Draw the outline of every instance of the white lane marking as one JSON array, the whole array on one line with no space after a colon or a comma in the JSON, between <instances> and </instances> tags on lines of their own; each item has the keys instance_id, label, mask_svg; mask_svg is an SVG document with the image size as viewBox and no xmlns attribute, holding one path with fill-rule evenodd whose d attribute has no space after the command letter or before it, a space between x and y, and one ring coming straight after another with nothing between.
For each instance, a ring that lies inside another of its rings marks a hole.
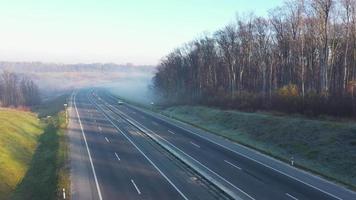
<instances>
[{"instance_id":1,"label":"white lane marking","mask_svg":"<svg viewBox=\"0 0 356 200\"><path fill-rule=\"evenodd\" d=\"M297 200L299 199L293 196L288 193L285 193L287 196L295 200Z\"/></svg>"},{"instance_id":2,"label":"white lane marking","mask_svg":"<svg viewBox=\"0 0 356 200\"><path fill-rule=\"evenodd\" d=\"M106 137L105 136L105 140L109 143L110 143L109 139Z\"/></svg>"},{"instance_id":3,"label":"white lane marking","mask_svg":"<svg viewBox=\"0 0 356 200\"><path fill-rule=\"evenodd\" d=\"M190 143L198 148L200 148L200 146L199 145L194 143L194 142L191 141Z\"/></svg>"},{"instance_id":4,"label":"white lane marking","mask_svg":"<svg viewBox=\"0 0 356 200\"><path fill-rule=\"evenodd\" d=\"M100 189L96 174L94 165L92 160L91 155L87 142L86 138L81 121L79 113L77 109L76 102L76 94L74 97L74 104L75 108L78 118L79 124L81 129L82 135L83 136L86 147L90 162L94 178L98 194L100 200L102 200L101 190Z\"/></svg>"},{"instance_id":5,"label":"white lane marking","mask_svg":"<svg viewBox=\"0 0 356 200\"><path fill-rule=\"evenodd\" d=\"M120 159L117 153L115 151L115 155L118 160L119 162L120 160Z\"/></svg>"},{"instance_id":6,"label":"white lane marking","mask_svg":"<svg viewBox=\"0 0 356 200\"><path fill-rule=\"evenodd\" d=\"M160 117L160 119L162 119L167 122L176 126L190 133L195 135L212 143L221 147L237 154L248 159L266 167L270 169L288 177L299 182L304 184L317 190L330 196L339 200L343 200L343 199L324 190L312 185L308 183L303 181L296 177L294 177L280 170L274 168L257 160L234 150L228 147L218 143L214 141L199 134L193 132L176 123L170 122L167 120ZM150 115L155 117L157 117L152 114ZM245 147L241 146L243 147L241 148L247 148ZM146 111L142 111L142 112L146 112L147 113Z\"/></svg>"},{"instance_id":7,"label":"white lane marking","mask_svg":"<svg viewBox=\"0 0 356 200\"><path fill-rule=\"evenodd\" d=\"M102 131L102 129L99 125L98 127L99 131Z\"/></svg>"},{"instance_id":8,"label":"white lane marking","mask_svg":"<svg viewBox=\"0 0 356 200\"><path fill-rule=\"evenodd\" d=\"M171 134L175 134L173 131L169 130L167 131L171 133Z\"/></svg>"},{"instance_id":9,"label":"white lane marking","mask_svg":"<svg viewBox=\"0 0 356 200\"><path fill-rule=\"evenodd\" d=\"M160 136L156 134L159 137L163 140L165 141L172 146L181 152L185 155L193 160L199 164L212 173L217 176L224 181L248 197L253 200L255 200L254 198L238 187L230 182L230 181L227 180L223 177L218 174L214 171L209 168L194 158L180 149L164 138L163 138Z\"/></svg>"},{"instance_id":10,"label":"white lane marking","mask_svg":"<svg viewBox=\"0 0 356 200\"><path fill-rule=\"evenodd\" d=\"M152 124L156 125L154 126L160 126L155 122L153 120Z\"/></svg>"},{"instance_id":11,"label":"white lane marking","mask_svg":"<svg viewBox=\"0 0 356 200\"><path fill-rule=\"evenodd\" d=\"M134 180L131 179L131 182L134 186L136 190L139 195L141 194L141 192L135 183Z\"/></svg>"},{"instance_id":12,"label":"white lane marking","mask_svg":"<svg viewBox=\"0 0 356 200\"><path fill-rule=\"evenodd\" d=\"M117 112L119 112L123 115L127 117L126 118L129 122L137 127L142 130L142 128L140 128L140 126L143 127L153 133L158 137L163 140L167 143L172 146L176 149L181 152L185 155L193 160L197 163L202 166L210 172L217 176L224 181L234 188L242 193L248 197L253 200L255 200L255 199L244 191L227 180L223 177L218 174L203 164L191 156L180 149L164 138L163 139L160 135L156 134L138 122L134 120L136 123L128 119L127 115L126 115L120 111ZM140 125L137 125L138 124Z\"/></svg>"},{"instance_id":13,"label":"white lane marking","mask_svg":"<svg viewBox=\"0 0 356 200\"><path fill-rule=\"evenodd\" d=\"M230 162L226 160L223 161L238 169L240 170L243 169Z\"/></svg>"},{"instance_id":14,"label":"white lane marking","mask_svg":"<svg viewBox=\"0 0 356 200\"><path fill-rule=\"evenodd\" d=\"M166 175L162 172L150 158L146 156L146 155L124 132L118 127L114 124L112 120L108 118L107 114L103 111L103 107L102 109L99 104L97 104L94 102L96 104L95 106L99 107L103 113L104 117L109 121L110 121L113 126L131 143L145 158L149 161L151 165L153 165L156 170L171 184L182 197L186 200L188 200L188 199L177 187Z\"/></svg>"}]
</instances>

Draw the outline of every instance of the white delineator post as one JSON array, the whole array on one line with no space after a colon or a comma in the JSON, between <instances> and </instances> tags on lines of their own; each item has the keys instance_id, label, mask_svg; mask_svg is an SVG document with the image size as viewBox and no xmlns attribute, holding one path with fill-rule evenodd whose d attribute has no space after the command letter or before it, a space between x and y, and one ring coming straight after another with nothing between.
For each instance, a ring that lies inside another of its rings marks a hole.
<instances>
[{"instance_id":1,"label":"white delineator post","mask_svg":"<svg viewBox=\"0 0 356 200\"><path fill-rule=\"evenodd\" d=\"M69 105L65 104L64 103L65 111L65 115L66 121L68 124L68 115L67 106Z\"/></svg>"},{"instance_id":2,"label":"white delineator post","mask_svg":"<svg viewBox=\"0 0 356 200\"><path fill-rule=\"evenodd\" d=\"M292 155L291 160L291 165L294 166L294 157Z\"/></svg>"},{"instance_id":3,"label":"white delineator post","mask_svg":"<svg viewBox=\"0 0 356 200\"><path fill-rule=\"evenodd\" d=\"M67 199L66 198L65 188L63 188L62 192L63 190L63 199Z\"/></svg>"}]
</instances>

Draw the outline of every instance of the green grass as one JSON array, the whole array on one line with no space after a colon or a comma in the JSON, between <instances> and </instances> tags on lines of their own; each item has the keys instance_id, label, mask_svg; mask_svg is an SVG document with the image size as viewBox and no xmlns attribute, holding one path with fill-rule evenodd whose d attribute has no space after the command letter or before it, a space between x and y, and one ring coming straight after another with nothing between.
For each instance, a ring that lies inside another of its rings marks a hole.
<instances>
[{"instance_id":1,"label":"green grass","mask_svg":"<svg viewBox=\"0 0 356 200\"><path fill-rule=\"evenodd\" d=\"M32 111L38 113L38 117L41 118L48 116L53 116L57 114L58 114L59 111L64 110L64 104L66 103L69 96L68 94L65 94L44 102L40 105L36 106L32 108Z\"/></svg>"},{"instance_id":2,"label":"green grass","mask_svg":"<svg viewBox=\"0 0 356 200\"><path fill-rule=\"evenodd\" d=\"M35 153L31 162L30 167L21 183L17 187L11 199L19 200L24 199L42 200L43 199L56 199L59 197L61 188L67 186L65 180L66 173L62 173L65 171L66 151L66 146L64 140L64 131L65 125L64 112L63 112L45 121L46 127L44 132L39 139L39 145Z\"/></svg>"},{"instance_id":3,"label":"green grass","mask_svg":"<svg viewBox=\"0 0 356 200\"><path fill-rule=\"evenodd\" d=\"M70 199L70 176L69 155L69 143L68 139L69 139L66 134L67 123L65 117L65 112L61 112L59 116L60 116L59 129L58 136L59 134L59 148L57 157L58 159L58 169L59 167L58 175L57 192L60 193L56 196L62 196L62 189L65 188L67 192L66 193L66 199Z\"/></svg>"},{"instance_id":4,"label":"green grass","mask_svg":"<svg viewBox=\"0 0 356 200\"><path fill-rule=\"evenodd\" d=\"M197 106L178 106L165 109L163 113L167 115L222 136L234 141L261 151L285 161L289 160L292 155L295 159L297 166L322 175L328 178L344 184L355 190L356 186L356 127L355 123L347 122L312 120L301 117L283 116L275 116L270 114L254 113L249 113L234 111L225 111L217 109Z\"/></svg>"},{"instance_id":5,"label":"green grass","mask_svg":"<svg viewBox=\"0 0 356 200\"><path fill-rule=\"evenodd\" d=\"M0 109L0 181L0 199L8 199L11 193L22 179L25 175L30 166L31 160L37 146L38 140L43 132L43 127L34 113L27 112L9 109Z\"/></svg>"},{"instance_id":6,"label":"green grass","mask_svg":"<svg viewBox=\"0 0 356 200\"><path fill-rule=\"evenodd\" d=\"M65 114L63 111L63 105L66 101L67 95L53 99L38 106L34 109L37 113L31 112L27 112L11 109L0 109L0 199L29 199L33 200L52 199L58 199L61 195L60 191L64 188L68 190L70 185L68 163L68 145L65 131L67 124L65 120ZM51 114L52 118L40 118Z\"/></svg>"}]
</instances>

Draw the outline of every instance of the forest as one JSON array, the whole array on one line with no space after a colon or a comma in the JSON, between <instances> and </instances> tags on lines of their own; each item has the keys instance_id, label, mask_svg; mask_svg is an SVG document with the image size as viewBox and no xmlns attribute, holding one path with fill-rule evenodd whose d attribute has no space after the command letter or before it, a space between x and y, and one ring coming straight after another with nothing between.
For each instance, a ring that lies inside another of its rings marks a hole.
<instances>
[{"instance_id":1,"label":"forest","mask_svg":"<svg viewBox=\"0 0 356 200\"><path fill-rule=\"evenodd\" d=\"M0 76L0 106L3 107L20 107L20 106L24 107L36 105L40 104L40 95L38 87L30 78L24 76L20 77L18 74L8 71L4 71Z\"/></svg>"},{"instance_id":2,"label":"forest","mask_svg":"<svg viewBox=\"0 0 356 200\"><path fill-rule=\"evenodd\" d=\"M237 18L234 22L215 32L189 42L176 49L160 60L153 81L153 89L160 98L160 103L177 104L198 104L250 111L263 110L272 110L290 113L299 113L312 116L329 115L347 117L356 116L356 0L292 0L284 2L282 6L271 9L267 17L259 17L252 14Z\"/></svg>"}]
</instances>

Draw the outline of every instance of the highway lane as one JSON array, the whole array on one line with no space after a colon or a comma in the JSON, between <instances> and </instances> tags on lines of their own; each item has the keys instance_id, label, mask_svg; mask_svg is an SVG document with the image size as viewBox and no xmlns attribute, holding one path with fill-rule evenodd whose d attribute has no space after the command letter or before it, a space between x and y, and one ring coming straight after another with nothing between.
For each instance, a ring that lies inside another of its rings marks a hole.
<instances>
[{"instance_id":1,"label":"highway lane","mask_svg":"<svg viewBox=\"0 0 356 200\"><path fill-rule=\"evenodd\" d=\"M108 113L94 105L88 97L88 90L84 91L80 91L74 96L70 111L70 130L72 197L74 199L190 199L226 199L226 195L212 187L201 177L195 177L195 174L180 163L157 147L147 141L137 129L118 117L112 117L113 113Z\"/></svg>"},{"instance_id":2,"label":"highway lane","mask_svg":"<svg viewBox=\"0 0 356 200\"><path fill-rule=\"evenodd\" d=\"M143 113L136 109L126 106L117 106L117 100L99 91L101 97L126 115L134 119L138 122L169 142L178 147L188 154L207 166L247 193L253 198L258 199L342 199L338 194L332 194L327 191L322 191L284 175L244 157L201 138L182 129L176 126L172 126ZM351 193L343 199L352 199L354 194Z\"/></svg>"},{"instance_id":3,"label":"highway lane","mask_svg":"<svg viewBox=\"0 0 356 200\"><path fill-rule=\"evenodd\" d=\"M91 167L91 165L85 143L82 134L81 129L74 104L74 92L71 97L71 101L69 103L69 108L68 110L70 119L68 126L68 131L70 151L70 160L71 192L71 198L74 200L78 200L83 199L92 200L99 199L99 197Z\"/></svg>"},{"instance_id":4,"label":"highway lane","mask_svg":"<svg viewBox=\"0 0 356 200\"><path fill-rule=\"evenodd\" d=\"M110 125L107 121L103 120L103 116L90 104L84 93L79 93L75 98L76 104L82 125L84 134L90 151L94 168L93 173L97 178L97 186L96 190L100 195L94 196L93 199L163 199L167 198L174 199L183 199L181 195L174 189L144 157L141 153L124 138L117 134L115 128ZM115 153L121 157L120 162L116 157ZM96 191L91 188L90 191ZM101 130L99 130L99 125Z\"/></svg>"},{"instance_id":5,"label":"highway lane","mask_svg":"<svg viewBox=\"0 0 356 200\"><path fill-rule=\"evenodd\" d=\"M97 105L98 109L101 109L113 123L125 136L126 137L135 142L135 143L160 169L166 176L171 178L172 182L179 188L183 191L184 195L189 199L202 199L206 200L213 199L231 199L227 195L223 193L212 185L206 180L198 175L191 169L178 160L161 147L152 141L140 131L136 128L129 124L119 116L108 109L101 105Z\"/></svg>"}]
</instances>

